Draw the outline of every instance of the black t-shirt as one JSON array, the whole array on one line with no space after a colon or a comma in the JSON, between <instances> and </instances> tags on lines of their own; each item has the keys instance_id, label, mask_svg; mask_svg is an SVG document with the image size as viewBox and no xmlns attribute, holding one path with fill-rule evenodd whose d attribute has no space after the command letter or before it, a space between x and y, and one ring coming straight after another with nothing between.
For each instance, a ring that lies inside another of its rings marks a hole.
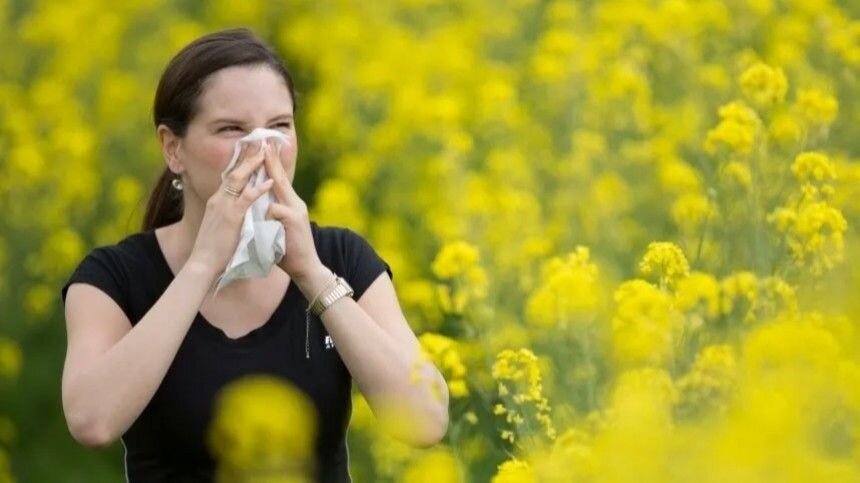
<instances>
[{"instance_id":1,"label":"black t-shirt","mask_svg":"<svg viewBox=\"0 0 860 483\"><path fill-rule=\"evenodd\" d=\"M211 419L214 400L219 389L234 379L250 374L268 374L283 377L311 398L318 412L317 466L319 482L350 482L346 433L351 413L351 376L334 346L325 343L326 331L319 319L312 317L309 331L310 359L305 354L305 311L308 301L291 281L279 306L264 325L237 339L230 338L220 329L212 325L198 312L163 380L152 399L121 439L125 449L125 472L129 482L196 482L213 480L215 463L206 445L205 434ZM61 290L63 304L70 283L81 282L96 286L113 299L134 325L144 316L166 289L174 277L157 241L154 230L131 234L117 244L94 248L81 262ZM322 263L346 280L354 289L353 299L358 300L370 284L385 271L393 277L391 270L365 239L348 228L321 226L312 221L311 226L316 248Z\"/></svg>"}]
</instances>

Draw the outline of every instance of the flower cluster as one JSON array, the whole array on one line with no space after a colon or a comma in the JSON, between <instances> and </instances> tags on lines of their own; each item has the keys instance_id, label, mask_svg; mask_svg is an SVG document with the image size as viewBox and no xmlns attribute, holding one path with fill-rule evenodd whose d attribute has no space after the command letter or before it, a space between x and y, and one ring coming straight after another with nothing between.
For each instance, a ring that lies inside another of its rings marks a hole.
<instances>
[{"instance_id":1,"label":"flower cluster","mask_svg":"<svg viewBox=\"0 0 860 483\"><path fill-rule=\"evenodd\" d=\"M542 269L541 284L533 292L526 303L526 315L529 322L541 329L567 328L570 323L588 323L599 302L598 279L598 268L590 259L590 252L587 247L579 246L572 252L563 257L555 257L549 260Z\"/></svg>"},{"instance_id":2,"label":"flower cluster","mask_svg":"<svg viewBox=\"0 0 860 483\"><path fill-rule=\"evenodd\" d=\"M514 444L518 433L523 434L527 428L534 426L541 428L543 435L549 439L554 439L556 435L550 416L550 408L548 400L544 395L541 380L541 372L537 358L533 352L527 349L511 350L507 349L498 354L492 368L492 376L498 383L498 395L506 403L498 403L494 408L494 414L504 416L509 428L502 431L502 439Z\"/></svg>"}]
</instances>

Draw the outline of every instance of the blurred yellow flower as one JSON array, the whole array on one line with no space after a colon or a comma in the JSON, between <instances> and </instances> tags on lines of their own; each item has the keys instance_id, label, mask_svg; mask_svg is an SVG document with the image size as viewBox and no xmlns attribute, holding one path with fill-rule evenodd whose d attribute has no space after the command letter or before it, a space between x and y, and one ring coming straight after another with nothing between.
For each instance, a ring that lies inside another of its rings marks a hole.
<instances>
[{"instance_id":1,"label":"blurred yellow flower","mask_svg":"<svg viewBox=\"0 0 860 483\"><path fill-rule=\"evenodd\" d=\"M788 89L788 81L782 69L777 67L772 67L766 64L759 62L746 69L741 75L739 79L740 84L745 95L757 105L768 107L783 101Z\"/></svg>"},{"instance_id":2,"label":"blurred yellow flower","mask_svg":"<svg viewBox=\"0 0 860 483\"><path fill-rule=\"evenodd\" d=\"M719 108L720 121L716 127L708 132L704 145L705 152L714 155L722 145L735 154L751 154L761 123L757 113L741 101L734 101Z\"/></svg>"},{"instance_id":3,"label":"blurred yellow flower","mask_svg":"<svg viewBox=\"0 0 860 483\"><path fill-rule=\"evenodd\" d=\"M832 268L843 260L844 252L844 234L847 229L847 222L839 209L822 200L809 200L804 195L799 204L777 208L768 216L768 220L784 235L794 261L799 267L806 268L814 275L820 275Z\"/></svg>"},{"instance_id":4,"label":"blurred yellow flower","mask_svg":"<svg viewBox=\"0 0 860 483\"><path fill-rule=\"evenodd\" d=\"M622 283L615 292L616 311L612 321L612 349L615 360L623 366L641 364L650 365L661 365L672 356L673 327L676 323L669 295L657 287L643 280L630 280Z\"/></svg>"},{"instance_id":5,"label":"blurred yellow flower","mask_svg":"<svg viewBox=\"0 0 860 483\"><path fill-rule=\"evenodd\" d=\"M435 275L447 283L437 285L437 292L442 310L447 313L462 314L468 303L475 298L480 299L487 296L487 278L485 272L479 263L479 252L475 246L463 241L456 241L445 244L438 253L432 264L432 270Z\"/></svg>"},{"instance_id":6,"label":"blurred yellow flower","mask_svg":"<svg viewBox=\"0 0 860 483\"><path fill-rule=\"evenodd\" d=\"M818 152L802 152L797 155L794 162L791 167L791 171L800 182L814 181L815 182L823 182L834 181L836 178L836 170L834 165L828 157L824 153Z\"/></svg>"},{"instance_id":7,"label":"blurred yellow flower","mask_svg":"<svg viewBox=\"0 0 860 483\"><path fill-rule=\"evenodd\" d=\"M569 323L587 322L598 304L598 289L597 284L598 268L590 259L589 248L579 245L575 250L563 257L555 257L546 262L542 268L541 284L532 292L526 304L526 314L529 322L540 328L547 329L558 327L567 328Z\"/></svg>"},{"instance_id":8,"label":"blurred yellow flower","mask_svg":"<svg viewBox=\"0 0 860 483\"><path fill-rule=\"evenodd\" d=\"M729 393L733 390L737 373L737 363L733 348L725 344L705 346L696 356L695 362L689 372L680 378L677 383L679 398L676 409L681 417L692 417L711 410L722 412L728 409Z\"/></svg>"},{"instance_id":9,"label":"blurred yellow flower","mask_svg":"<svg viewBox=\"0 0 860 483\"><path fill-rule=\"evenodd\" d=\"M420 456L407 467L401 478L396 481L403 483L457 483L465 481L459 463L451 451L443 447L429 450Z\"/></svg>"},{"instance_id":10,"label":"blurred yellow flower","mask_svg":"<svg viewBox=\"0 0 860 483\"><path fill-rule=\"evenodd\" d=\"M220 478L226 481L241 477L251 477L273 472L283 476L282 481L309 481L314 470L314 456L317 434L317 416L315 407L307 396L282 377L258 374L243 377L225 386L217 396L213 412L213 419L207 435L207 442L218 462Z\"/></svg>"},{"instance_id":11,"label":"blurred yellow flower","mask_svg":"<svg viewBox=\"0 0 860 483\"><path fill-rule=\"evenodd\" d=\"M498 468L496 473L492 478L491 483L537 483L536 476L532 467L527 462L520 460L514 459L503 462Z\"/></svg>"},{"instance_id":12,"label":"blurred yellow flower","mask_svg":"<svg viewBox=\"0 0 860 483\"><path fill-rule=\"evenodd\" d=\"M768 134L769 138L784 146L791 147L801 139L802 133L802 126L797 122L793 116L786 114L776 114L768 127Z\"/></svg>"},{"instance_id":13,"label":"blurred yellow flower","mask_svg":"<svg viewBox=\"0 0 860 483\"><path fill-rule=\"evenodd\" d=\"M22 365L23 354L20 345L13 340L5 337L0 337L0 379L8 380L17 378Z\"/></svg>"},{"instance_id":14,"label":"blurred yellow flower","mask_svg":"<svg viewBox=\"0 0 860 483\"><path fill-rule=\"evenodd\" d=\"M835 98L816 89L803 89L798 92L797 98L795 106L800 115L808 122L815 125L827 125L833 122L837 116L838 108L838 104Z\"/></svg>"},{"instance_id":15,"label":"blurred yellow flower","mask_svg":"<svg viewBox=\"0 0 860 483\"><path fill-rule=\"evenodd\" d=\"M427 332L418 337L424 356L435 364L442 373L447 382L450 395L454 398L461 398L467 396L469 392L465 379L467 371L460 354L457 341L442 335L431 332Z\"/></svg>"},{"instance_id":16,"label":"blurred yellow flower","mask_svg":"<svg viewBox=\"0 0 860 483\"><path fill-rule=\"evenodd\" d=\"M720 178L730 186L736 186L748 191L752 186L752 175L749 168L746 164L736 161L729 161L721 166L720 171Z\"/></svg>"},{"instance_id":17,"label":"blurred yellow flower","mask_svg":"<svg viewBox=\"0 0 860 483\"><path fill-rule=\"evenodd\" d=\"M675 291L675 303L678 310L686 312L698 310L712 318L718 316L720 312L720 285L714 276L708 273L694 271L688 276L678 281Z\"/></svg>"},{"instance_id":18,"label":"blurred yellow flower","mask_svg":"<svg viewBox=\"0 0 860 483\"><path fill-rule=\"evenodd\" d=\"M671 210L673 221L681 228L689 232L699 229L708 219L716 214L716 210L713 204L707 197L701 194L691 192L679 196L672 204Z\"/></svg>"}]
</instances>

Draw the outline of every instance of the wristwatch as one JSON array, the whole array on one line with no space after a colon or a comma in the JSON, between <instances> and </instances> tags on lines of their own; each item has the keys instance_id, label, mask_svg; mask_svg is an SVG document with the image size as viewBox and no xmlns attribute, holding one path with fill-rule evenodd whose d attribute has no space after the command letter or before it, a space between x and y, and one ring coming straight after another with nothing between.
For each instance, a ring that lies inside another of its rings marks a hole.
<instances>
[{"instance_id":1,"label":"wristwatch","mask_svg":"<svg viewBox=\"0 0 860 483\"><path fill-rule=\"evenodd\" d=\"M318 318L328 307L341 298L345 296L352 296L354 291L344 278L337 276L335 287L327 293L317 298L311 306L310 305L309 312Z\"/></svg>"}]
</instances>

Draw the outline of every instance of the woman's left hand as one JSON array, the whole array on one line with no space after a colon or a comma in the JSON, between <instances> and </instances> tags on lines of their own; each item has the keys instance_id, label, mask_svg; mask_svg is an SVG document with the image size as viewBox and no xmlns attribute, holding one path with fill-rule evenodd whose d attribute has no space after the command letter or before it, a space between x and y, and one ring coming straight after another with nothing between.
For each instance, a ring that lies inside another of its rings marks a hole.
<instances>
[{"instance_id":1,"label":"woman's left hand","mask_svg":"<svg viewBox=\"0 0 860 483\"><path fill-rule=\"evenodd\" d=\"M276 147L272 147L270 143L266 143L264 164L269 176L274 182L272 189L277 201L271 203L264 219L272 219L280 221L284 227L286 235L285 253L278 266L290 275L291 279L300 280L313 274L322 265L317 252L311 229L307 205L296 193L278 154L280 150Z\"/></svg>"}]
</instances>

